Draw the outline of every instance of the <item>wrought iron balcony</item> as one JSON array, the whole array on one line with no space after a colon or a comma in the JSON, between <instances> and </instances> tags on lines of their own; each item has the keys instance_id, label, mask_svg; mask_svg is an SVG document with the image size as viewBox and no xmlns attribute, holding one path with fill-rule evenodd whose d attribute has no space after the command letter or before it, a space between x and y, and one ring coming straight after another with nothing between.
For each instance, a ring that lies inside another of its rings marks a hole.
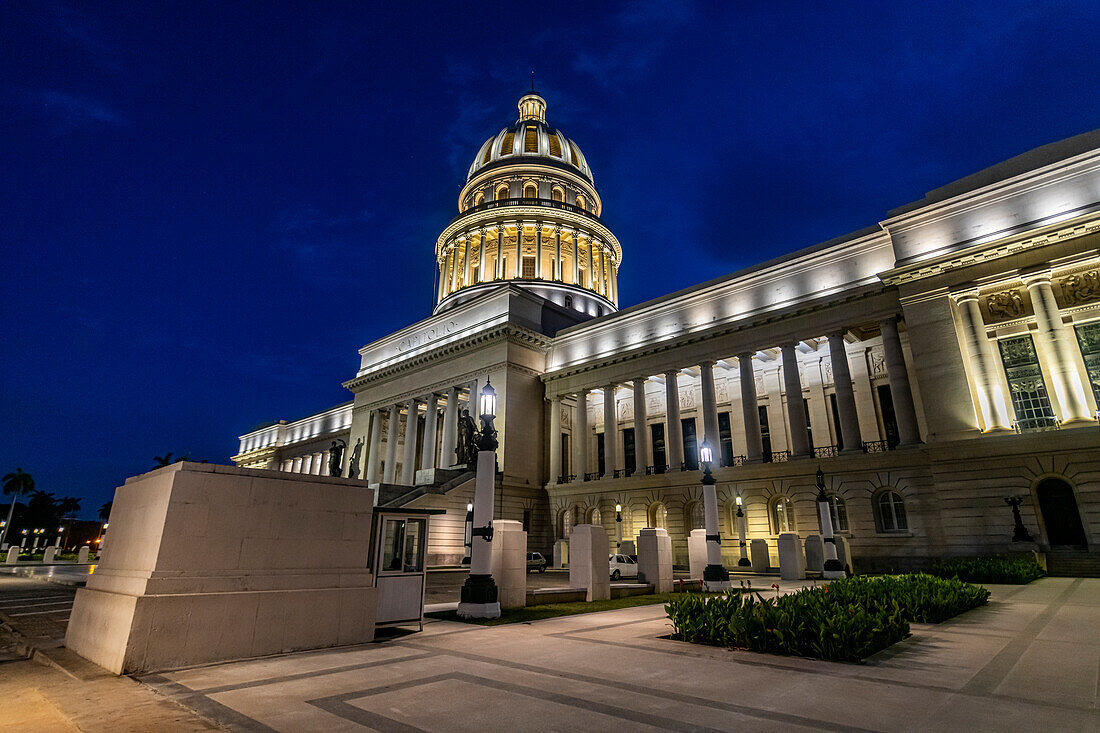
<instances>
[{"instance_id":1,"label":"wrought iron balcony","mask_svg":"<svg viewBox=\"0 0 1100 733\"><path fill-rule=\"evenodd\" d=\"M1051 431L1060 429L1060 420L1052 416L1043 416L1041 417L1018 419L1013 421L1013 427L1017 433Z\"/></svg>"},{"instance_id":2,"label":"wrought iron balcony","mask_svg":"<svg viewBox=\"0 0 1100 733\"><path fill-rule=\"evenodd\" d=\"M813 451L813 456L816 458L821 458L836 457L838 454L838 449L836 445L832 445L828 446L816 447Z\"/></svg>"},{"instance_id":3,"label":"wrought iron balcony","mask_svg":"<svg viewBox=\"0 0 1100 733\"><path fill-rule=\"evenodd\" d=\"M600 218L594 214L580 207L560 201L538 198L510 198L485 202L476 206L470 207L453 218L450 223L452 224L462 218L476 213L498 209L506 209L510 207L537 207L555 210L565 211L581 215L605 226Z\"/></svg>"},{"instance_id":4,"label":"wrought iron balcony","mask_svg":"<svg viewBox=\"0 0 1100 733\"><path fill-rule=\"evenodd\" d=\"M893 446L891 446L890 442L885 440L881 440L877 441L863 441L863 453L881 453L893 450Z\"/></svg>"}]
</instances>

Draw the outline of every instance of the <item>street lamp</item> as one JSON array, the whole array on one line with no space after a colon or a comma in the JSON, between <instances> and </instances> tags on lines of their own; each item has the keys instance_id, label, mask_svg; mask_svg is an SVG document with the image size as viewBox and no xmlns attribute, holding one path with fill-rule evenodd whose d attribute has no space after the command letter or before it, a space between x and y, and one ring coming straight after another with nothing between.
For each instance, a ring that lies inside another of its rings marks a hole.
<instances>
[{"instance_id":1,"label":"street lamp","mask_svg":"<svg viewBox=\"0 0 1100 733\"><path fill-rule=\"evenodd\" d=\"M493 535L492 519L493 513L496 468L497 432L493 425L497 403L496 393L488 379L480 393L478 402L481 424L481 429L473 439L478 447L471 533L470 572L462 588L457 613L464 618L498 618L501 614L497 587L491 574L491 554ZM474 542L474 538L480 538L483 542Z\"/></svg>"},{"instance_id":2,"label":"street lamp","mask_svg":"<svg viewBox=\"0 0 1100 733\"><path fill-rule=\"evenodd\" d=\"M622 523L622 505L618 503L615 506L617 534L617 541L616 548L621 551L623 538Z\"/></svg>"},{"instance_id":3,"label":"street lamp","mask_svg":"<svg viewBox=\"0 0 1100 733\"><path fill-rule=\"evenodd\" d=\"M741 495L736 495L736 517L738 529L740 554L740 558L738 562L738 567L750 567L751 563L748 557L746 538L746 518L742 508L743 500Z\"/></svg>"},{"instance_id":4,"label":"street lamp","mask_svg":"<svg viewBox=\"0 0 1100 733\"><path fill-rule=\"evenodd\" d=\"M705 516L706 536L707 564L703 572L703 588L709 591L721 591L730 588L729 572L721 565L721 540L718 528L718 517L716 491L715 486L716 482L711 472L711 465L713 461L713 449L708 439L704 440L700 447L699 457L704 473L702 480Z\"/></svg>"},{"instance_id":5,"label":"street lamp","mask_svg":"<svg viewBox=\"0 0 1100 733\"><path fill-rule=\"evenodd\" d=\"M823 568L823 577L827 579L841 578L845 576L843 567L839 561L832 524L828 498L825 492L824 472L819 467L816 473L816 482L818 489L817 500L824 542L825 554L825 560Z\"/></svg>"},{"instance_id":6,"label":"street lamp","mask_svg":"<svg viewBox=\"0 0 1100 733\"><path fill-rule=\"evenodd\" d=\"M21 531L22 537L20 544L20 548L25 548L25 543L27 539L28 531L26 528Z\"/></svg>"},{"instance_id":7,"label":"street lamp","mask_svg":"<svg viewBox=\"0 0 1100 733\"><path fill-rule=\"evenodd\" d=\"M469 565L471 561L472 529L473 527L473 503L467 503L466 508L464 539L464 556L461 562L462 565Z\"/></svg>"}]
</instances>

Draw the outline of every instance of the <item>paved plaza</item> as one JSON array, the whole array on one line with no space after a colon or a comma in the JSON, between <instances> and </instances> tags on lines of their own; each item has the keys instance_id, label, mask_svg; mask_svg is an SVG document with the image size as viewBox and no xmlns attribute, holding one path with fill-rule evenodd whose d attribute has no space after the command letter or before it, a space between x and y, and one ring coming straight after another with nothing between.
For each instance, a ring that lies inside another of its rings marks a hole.
<instances>
[{"instance_id":1,"label":"paved plaza","mask_svg":"<svg viewBox=\"0 0 1100 733\"><path fill-rule=\"evenodd\" d=\"M495 628L429 620L423 633L387 636L372 644L189 669L131 680L77 671L76 678L28 661L0 662L0 695L14 704L15 714L0 722L0 730L202 730L217 726L238 731L467 730L792 730L1097 730L1100 726L1100 579L1047 578L1026 586L992 586L991 604L940 625L913 624L913 636L860 665L820 662L689 645L662 638L670 632L661 606L639 607ZM18 594L0 593L0 607L5 614L33 612L18 603L43 603L42 609L64 608L57 585L9 578L0 584L19 583ZM782 582L785 591L798 585Z\"/></svg>"}]
</instances>

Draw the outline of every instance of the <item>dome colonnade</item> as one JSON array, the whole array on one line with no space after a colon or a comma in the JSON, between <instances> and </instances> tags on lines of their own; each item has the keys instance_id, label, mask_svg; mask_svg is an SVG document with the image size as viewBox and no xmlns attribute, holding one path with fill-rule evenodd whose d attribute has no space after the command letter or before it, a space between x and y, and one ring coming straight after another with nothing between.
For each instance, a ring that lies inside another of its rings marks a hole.
<instances>
[{"instance_id":1,"label":"dome colonnade","mask_svg":"<svg viewBox=\"0 0 1100 733\"><path fill-rule=\"evenodd\" d=\"M602 205L587 163L574 142L545 124L545 101L534 93L526 95L519 102L520 119L481 145L459 197L459 213L443 231L436 242L437 312L467 300L503 282L514 282L562 306L599 316L616 310L618 301L617 276L623 253L617 239L599 217Z\"/></svg>"}]
</instances>

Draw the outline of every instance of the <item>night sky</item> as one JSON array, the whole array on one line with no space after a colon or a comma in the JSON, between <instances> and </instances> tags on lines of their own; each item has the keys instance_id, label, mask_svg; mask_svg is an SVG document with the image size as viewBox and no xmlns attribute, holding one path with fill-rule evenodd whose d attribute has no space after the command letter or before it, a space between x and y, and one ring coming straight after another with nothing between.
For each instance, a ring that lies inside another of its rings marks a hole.
<instances>
[{"instance_id":1,"label":"night sky","mask_svg":"<svg viewBox=\"0 0 1100 733\"><path fill-rule=\"evenodd\" d=\"M428 315L433 304L433 245L457 209L457 194L480 143L512 121L533 68L550 122L576 141L588 159L604 202L604 219L622 242L621 303L627 306L875 223L926 191L1032 148L1100 126L1100 4L1087 2L660 3L210 3L188 2L4 3L0 6L0 341L0 474L22 467L47 491L84 497L83 514L90 517L126 477L150 469L165 451L223 463L237 450L237 436L268 420L299 418L351 398L340 384L354 375L359 347Z\"/></svg>"}]
</instances>

